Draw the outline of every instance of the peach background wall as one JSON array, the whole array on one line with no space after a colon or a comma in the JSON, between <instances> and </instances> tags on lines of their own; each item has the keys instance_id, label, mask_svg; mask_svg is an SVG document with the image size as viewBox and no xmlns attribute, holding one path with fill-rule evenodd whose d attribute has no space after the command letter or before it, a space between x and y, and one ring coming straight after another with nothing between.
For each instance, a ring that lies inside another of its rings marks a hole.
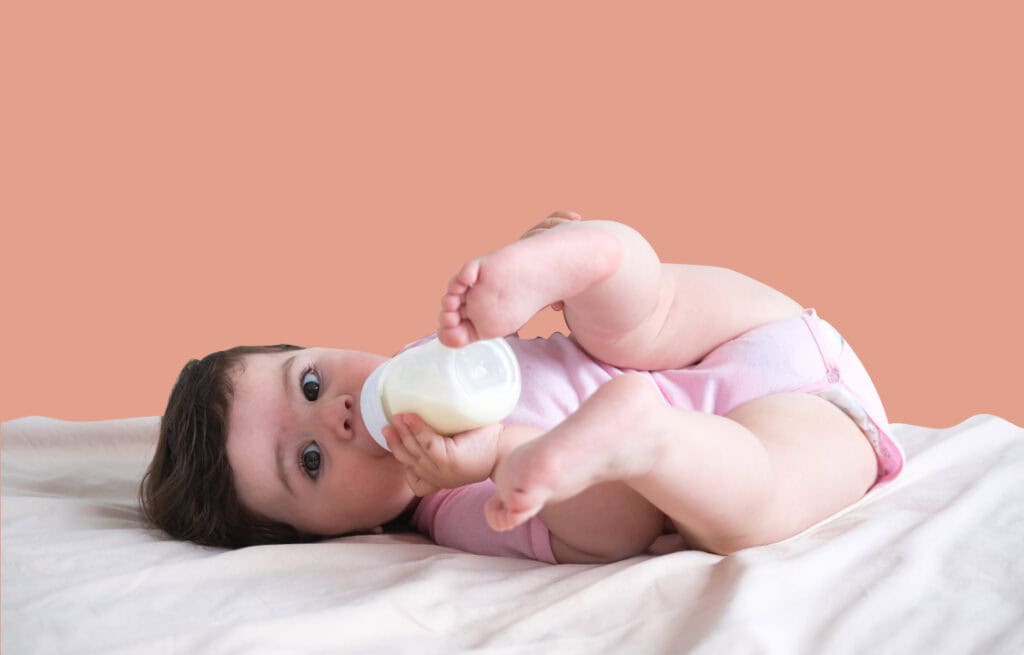
<instances>
[{"instance_id":1,"label":"peach background wall","mask_svg":"<svg viewBox=\"0 0 1024 655\"><path fill-rule=\"evenodd\" d=\"M720 3L705 7L642 3L170 3L5 2L2 12L2 339L0 419L36 414L78 420L160 414L179 368L188 358L233 345L287 342L389 352L432 329L445 281L464 260L497 247L557 208L629 222L645 233L665 260L729 266L778 287L838 325L872 371L893 421L940 427L988 412L1024 425L1021 219L1024 215L1023 41L1020 3L861 2L857 3ZM559 327L550 312L527 328L530 335Z\"/></svg>"}]
</instances>

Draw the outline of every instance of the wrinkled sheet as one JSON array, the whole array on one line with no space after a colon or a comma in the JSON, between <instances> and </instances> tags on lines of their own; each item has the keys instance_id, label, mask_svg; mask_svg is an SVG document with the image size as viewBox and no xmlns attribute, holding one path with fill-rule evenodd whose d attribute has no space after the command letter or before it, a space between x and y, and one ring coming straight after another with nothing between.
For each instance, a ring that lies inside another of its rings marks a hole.
<instances>
[{"instance_id":1,"label":"wrinkled sheet","mask_svg":"<svg viewBox=\"0 0 1024 655\"><path fill-rule=\"evenodd\" d=\"M784 542L724 557L693 551L635 558L609 565L558 565L471 555L436 546L419 535L358 536L313 544L256 547L230 551L177 542L144 524L136 505L137 485L155 444L156 416L84 423L29 416L2 424L2 649L4 653L123 653L146 652L221 653L624 653L1023 653L1024 642L1024 430L995 416L979 415L946 430L897 423L895 432L909 459L898 481L872 492L854 506Z\"/></svg>"}]
</instances>

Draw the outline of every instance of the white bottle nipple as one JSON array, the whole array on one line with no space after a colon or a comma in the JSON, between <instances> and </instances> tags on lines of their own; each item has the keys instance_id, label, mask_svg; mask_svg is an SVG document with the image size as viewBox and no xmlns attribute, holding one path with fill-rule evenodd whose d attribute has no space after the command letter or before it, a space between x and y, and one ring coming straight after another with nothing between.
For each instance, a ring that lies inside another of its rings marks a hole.
<instances>
[{"instance_id":1,"label":"white bottle nipple","mask_svg":"<svg viewBox=\"0 0 1024 655\"><path fill-rule=\"evenodd\" d=\"M383 428L389 424L389 418L384 408L382 400L382 381L385 370L391 359L380 364L365 381L361 391L360 400L360 407L362 419L371 437L384 449L390 451L382 432Z\"/></svg>"}]
</instances>

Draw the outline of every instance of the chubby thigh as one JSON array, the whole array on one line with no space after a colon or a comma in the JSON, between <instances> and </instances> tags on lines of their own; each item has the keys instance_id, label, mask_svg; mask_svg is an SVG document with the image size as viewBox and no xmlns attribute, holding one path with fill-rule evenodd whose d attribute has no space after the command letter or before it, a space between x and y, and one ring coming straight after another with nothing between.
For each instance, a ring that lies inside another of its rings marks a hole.
<instances>
[{"instance_id":1,"label":"chubby thigh","mask_svg":"<svg viewBox=\"0 0 1024 655\"><path fill-rule=\"evenodd\" d=\"M629 457L651 445L655 454L641 474L631 474L620 480L601 480L566 501L546 505L539 515L551 533L551 546L558 562L609 562L644 553L661 533L666 515L689 546L721 554L787 539L861 498L877 477L877 459L865 435L846 414L822 398L804 393L778 393L754 399L721 416L669 407L656 400L629 403L641 410L632 421L637 428L627 440L621 433L595 439L604 447L585 449L575 448L574 474L603 458L597 451L614 458ZM643 395L644 386L632 383L604 387L608 402L621 391ZM571 446L577 435L563 434L548 445Z\"/></svg>"},{"instance_id":2,"label":"chubby thigh","mask_svg":"<svg viewBox=\"0 0 1024 655\"><path fill-rule=\"evenodd\" d=\"M657 275L650 275L645 268L633 269L623 266L614 278L618 281L619 295L595 302L588 295L601 295L594 292L566 302L565 319L575 338L591 356L620 368L652 371L684 368L697 362L718 346L756 327L797 316L804 310L802 306L781 292L744 274L722 267L665 263L656 267ZM609 332L607 328L623 310L623 298L630 298L630 304L650 307L646 313L633 312L638 318L627 328Z\"/></svg>"},{"instance_id":3,"label":"chubby thigh","mask_svg":"<svg viewBox=\"0 0 1024 655\"><path fill-rule=\"evenodd\" d=\"M744 403L723 417L683 411L693 425L705 425L697 439L684 437L675 452L668 451L643 488L647 496L666 511L678 531L690 546L722 555L790 538L860 499L873 484L878 474L877 456L864 433L843 411L820 397L798 392L770 394ZM703 450L702 464L687 474L689 486L683 493L675 486L680 462Z\"/></svg>"},{"instance_id":4,"label":"chubby thigh","mask_svg":"<svg viewBox=\"0 0 1024 655\"><path fill-rule=\"evenodd\" d=\"M848 415L830 402L812 394L791 392L773 394L752 400L732 410L727 417L755 434L767 452L771 468L771 499L765 510L762 540L766 543L777 541L798 533L860 499L874 483L878 475L878 462L876 454L865 434Z\"/></svg>"}]
</instances>

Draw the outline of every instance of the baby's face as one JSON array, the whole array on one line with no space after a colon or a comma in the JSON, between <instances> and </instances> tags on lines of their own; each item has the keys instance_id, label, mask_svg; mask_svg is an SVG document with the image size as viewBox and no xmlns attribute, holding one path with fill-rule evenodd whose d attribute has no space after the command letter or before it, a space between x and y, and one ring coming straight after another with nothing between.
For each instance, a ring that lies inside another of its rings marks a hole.
<instances>
[{"instance_id":1,"label":"baby's face","mask_svg":"<svg viewBox=\"0 0 1024 655\"><path fill-rule=\"evenodd\" d=\"M405 484L403 466L369 436L360 416L359 401L363 381L385 358L355 351L316 348L245 356L245 369L234 373L234 396L228 418L227 453L242 504L262 516L293 525L300 530L322 536L374 528L398 516L415 497Z\"/></svg>"}]
</instances>

